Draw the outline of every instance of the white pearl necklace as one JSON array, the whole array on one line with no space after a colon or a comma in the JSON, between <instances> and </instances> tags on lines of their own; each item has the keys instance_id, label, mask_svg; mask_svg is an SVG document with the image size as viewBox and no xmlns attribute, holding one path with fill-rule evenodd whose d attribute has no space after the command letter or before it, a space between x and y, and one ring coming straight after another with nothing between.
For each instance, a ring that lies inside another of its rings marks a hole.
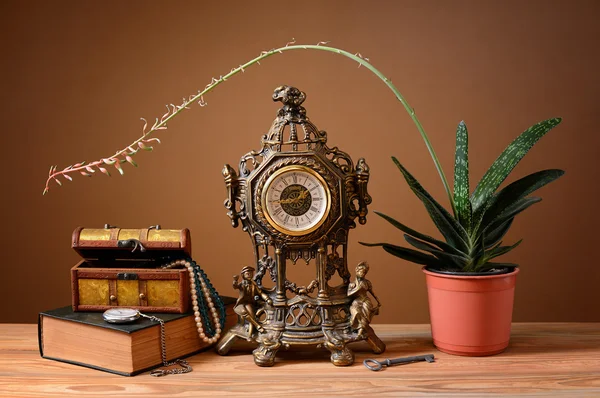
<instances>
[{"instance_id":1,"label":"white pearl necklace","mask_svg":"<svg viewBox=\"0 0 600 398\"><path fill-rule=\"evenodd\" d=\"M209 344L215 343L219 338L222 331L221 329L219 315L209 291L208 287L202 277L198 278L200 282L203 295L212 315L215 332L214 336L210 337L207 337L204 331L204 327L202 323L202 319L199 311L198 300L198 292L194 276L194 270L192 264L186 260L176 260L162 267L164 268L171 268L179 266L185 266L188 270L190 282L190 290L192 299L192 303L198 334L201 340Z\"/></svg>"}]
</instances>

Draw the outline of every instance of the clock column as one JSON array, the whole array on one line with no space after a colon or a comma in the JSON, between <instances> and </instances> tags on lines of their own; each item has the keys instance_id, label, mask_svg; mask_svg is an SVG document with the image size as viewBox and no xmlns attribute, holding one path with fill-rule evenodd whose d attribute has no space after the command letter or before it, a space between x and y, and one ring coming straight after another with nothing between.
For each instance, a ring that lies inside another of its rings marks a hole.
<instances>
[{"instance_id":1,"label":"clock column","mask_svg":"<svg viewBox=\"0 0 600 398\"><path fill-rule=\"evenodd\" d=\"M284 250L280 247L276 247L275 252L277 273L276 284L276 294L275 301L281 303L285 303L286 299L286 289L285 285L286 275L286 271L285 262L286 262Z\"/></svg>"},{"instance_id":2,"label":"clock column","mask_svg":"<svg viewBox=\"0 0 600 398\"><path fill-rule=\"evenodd\" d=\"M320 245L317 251L317 256L316 260L317 266L317 280L319 285L318 298L321 299L328 299L328 293L326 289L327 283L325 274L326 262L326 247L324 243L320 243Z\"/></svg>"}]
</instances>

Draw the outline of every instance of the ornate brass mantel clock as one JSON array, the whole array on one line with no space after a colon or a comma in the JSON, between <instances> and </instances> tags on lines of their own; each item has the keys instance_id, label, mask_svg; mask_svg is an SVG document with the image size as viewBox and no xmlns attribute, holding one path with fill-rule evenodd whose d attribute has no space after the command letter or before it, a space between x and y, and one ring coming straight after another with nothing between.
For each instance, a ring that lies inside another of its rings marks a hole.
<instances>
[{"instance_id":1,"label":"ornate brass mantel clock","mask_svg":"<svg viewBox=\"0 0 600 398\"><path fill-rule=\"evenodd\" d=\"M369 168L362 157L355 165L349 155L339 149L327 147L327 134L309 121L303 103L306 94L293 87L283 86L275 90L272 100L284 103L269 131L261 140L262 150L249 152L240 159L239 176L231 166L225 165L223 172L228 194L225 204L233 226L237 227L240 221L252 240L257 268L245 266L241 272L242 280L234 276L233 286L241 292L234 311L240 316L240 322L225 335L217 346L218 353L225 355L238 338L258 343L253 353L255 362L258 366L273 366L278 349L292 345L315 345L330 350L332 363L339 366L352 364L355 356L346 344L365 339L376 353L384 352L385 346L368 324L379 307L379 302L365 276L369 265L361 262L356 268L356 281L352 283L347 264L348 230L356 226L355 219L364 225L371 198L367 191ZM315 279L307 286L299 286L286 278L286 264L300 261L315 264ZM263 287L262 279L268 273L275 286L270 289ZM328 286L337 271L342 281L339 286ZM371 303L368 293L377 301L377 307Z\"/></svg>"}]
</instances>

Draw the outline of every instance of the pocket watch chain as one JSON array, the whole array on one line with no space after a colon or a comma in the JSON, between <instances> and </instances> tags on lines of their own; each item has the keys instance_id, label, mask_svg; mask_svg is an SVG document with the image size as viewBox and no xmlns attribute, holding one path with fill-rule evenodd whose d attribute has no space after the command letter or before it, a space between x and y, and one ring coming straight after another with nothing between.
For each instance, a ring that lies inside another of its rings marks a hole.
<instances>
[{"instance_id":1,"label":"pocket watch chain","mask_svg":"<svg viewBox=\"0 0 600 398\"><path fill-rule=\"evenodd\" d=\"M160 323L160 333L161 353L161 357L164 367L175 365L179 365L181 368L167 369L159 369L155 370L150 373L153 376L157 377L166 375L171 374L181 374L191 372L192 368L186 360L182 359L177 359L171 362L167 362L166 347L165 322L161 319L155 316L147 315L140 312L140 316Z\"/></svg>"}]
</instances>

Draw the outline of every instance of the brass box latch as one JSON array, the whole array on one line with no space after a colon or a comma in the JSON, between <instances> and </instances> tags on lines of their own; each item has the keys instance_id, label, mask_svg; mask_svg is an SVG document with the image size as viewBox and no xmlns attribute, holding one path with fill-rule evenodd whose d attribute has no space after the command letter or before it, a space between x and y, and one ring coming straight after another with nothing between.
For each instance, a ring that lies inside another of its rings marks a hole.
<instances>
[{"instance_id":1,"label":"brass box latch","mask_svg":"<svg viewBox=\"0 0 600 398\"><path fill-rule=\"evenodd\" d=\"M117 276L117 280L137 280L138 278L138 274L134 273L118 273Z\"/></svg>"}]
</instances>

